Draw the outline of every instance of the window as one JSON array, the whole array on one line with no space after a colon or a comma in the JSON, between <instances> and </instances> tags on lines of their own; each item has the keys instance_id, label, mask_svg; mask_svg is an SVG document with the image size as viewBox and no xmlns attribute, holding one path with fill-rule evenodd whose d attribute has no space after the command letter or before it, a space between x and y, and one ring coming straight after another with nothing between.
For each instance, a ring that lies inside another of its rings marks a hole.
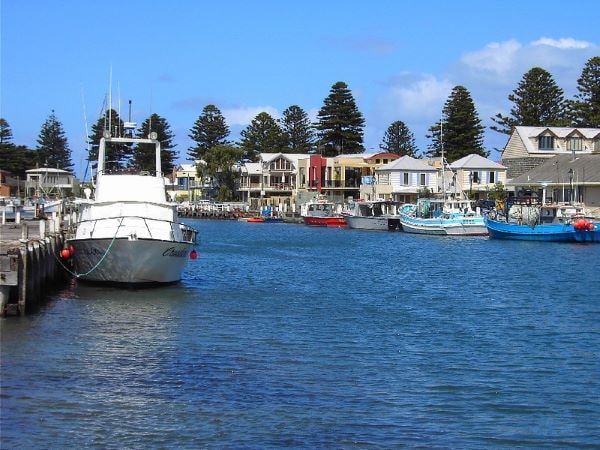
<instances>
[{"instance_id":1,"label":"window","mask_svg":"<svg viewBox=\"0 0 600 450\"><path fill-rule=\"evenodd\" d=\"M494 184L496 181L496 172L494 171L490 171L489 174L489 183Z\"/></svg>"},{"instance_id":2,"label":"window","mask_svg":"<svg viewBox=\"0 0 600 450\"><path fill-rule=\"evenodd\" d=\"M539 150L554 150L554 137L552 136L540 136L539 139Z\"/></svg>"},{"instance_id":3,"label":"window","mask_svg":"<svg viewBox=\"0 0 600 450\"><path fill-rule=\"evenodd\" d=\"M405 173L407 172L403 173L403 185L408 186L409 184L409 173Z\"/></svg>"},{"instance_id":4,"label":"window","mask_svg":"<svg viewBox=\"0 0 600 450\"><path fill-rule=\"evenodd\" d=\"M596 152L600 152L600 139L595 139L593 143L593 151Z\"/></svg>"},{"instance_id":5,"label":"window","mask_svg":"<svg viewBox=\"0 0 600 450\"><path fill-rule=\"evenodd\" d=\"M567 149L570 151L581 151L583 148L583 139L579 137L572 137L568 139L567 144Z\"/></svg>"},{"instance_id":6,"label":"window","mask_svg":"<svg viewBox=\"0 0 600 450\"><path fill-rule=\"evenodd\" d=\"M282 158L280 158L270 164L270 170L274 171L277 170L290 170L291 166L289 161Z\"/></svg>"},{"instance_id":7,"label":"window","mask_svg":"<svg viewBox=\"0 0 600 450\"><path fill-rule=\"evenodd\" d=\"M420 174L419 175L419 181L420 181L419 185L421 186L425 186L427 184L426 181L426 174L422 173Z\"/></svg>"},{"instance_id":8,"label":"window","mask_svg":"<svg viewBox=\"0 0 600 450\"><path fill-rule=\"evenodd\" d=\"M479 172L475 171L473 171L472 173L471 171L472 178L472 182L475 183L480 183L480 176Z\"/></svg>"}]
</instances>

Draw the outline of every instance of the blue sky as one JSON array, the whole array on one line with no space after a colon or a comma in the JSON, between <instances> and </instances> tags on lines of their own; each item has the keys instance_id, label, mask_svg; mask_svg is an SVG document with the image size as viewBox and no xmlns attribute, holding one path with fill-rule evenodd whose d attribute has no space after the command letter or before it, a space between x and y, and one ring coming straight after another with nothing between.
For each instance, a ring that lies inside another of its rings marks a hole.
<instances>
[{"instance_id":1,"label":"blue sky","mask_svg":"<svg viewBox=\"0 0 600 450\"><path fill-rule=\"evenodd\" d=\"M35 147L40 128L53 109L64 127L78 175L85 170L85 119L90 127L98 118L109 87L109 73L112 65L113 107L121 97L122 115L126 118L127 100L133 100L133 120L141 123L153 111L166 118L172 127L182 163L191 144L187 134L207 103L216 104L226 117L234 141L257 113L265 111L278 118L289 105L299 105L314 118L335 81L347 82L365 119L365 148L376 150L389 124L400 119L413 131L420 150L427 148L426 130L437 120L453 86L463 85L470 91L483 125L491 125L490 117L511 107L507 98L527 70L537 65L549 71L569 99L576 91L577 80L587 59L600 55L600 3L595 0L557 1L360 1L182 1L55 1L1 0L1 115L10 123L15 143ZM489 149L503 147L507 137L486 129L485 146Z\"/></svg>"}]
</instances>

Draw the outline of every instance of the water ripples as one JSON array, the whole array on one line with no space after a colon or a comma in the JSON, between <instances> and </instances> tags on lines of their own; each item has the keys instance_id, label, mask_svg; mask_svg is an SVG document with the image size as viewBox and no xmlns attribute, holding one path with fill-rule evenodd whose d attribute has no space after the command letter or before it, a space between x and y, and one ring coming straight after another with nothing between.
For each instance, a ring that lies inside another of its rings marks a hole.
<instances>
[{"instance_id":1,"label":"water ripples","mask_svg":"<svg viewBox=\"0 0 600 450\"><path fill-rule=\"evenodd\" d=\"M190 261L181 284L153 290L125 290L74 285L64 290L37 315L2 321L2 448L59 448L68 446L114 448L282 447L321 448L460 447L591 447L599 444L600 402L600 328L600 281L594 271L600 255L599 247L491 241L484 238L450 239L273 224L197 221L203 235L199 260Z\"/></svg>"}]
</instances>

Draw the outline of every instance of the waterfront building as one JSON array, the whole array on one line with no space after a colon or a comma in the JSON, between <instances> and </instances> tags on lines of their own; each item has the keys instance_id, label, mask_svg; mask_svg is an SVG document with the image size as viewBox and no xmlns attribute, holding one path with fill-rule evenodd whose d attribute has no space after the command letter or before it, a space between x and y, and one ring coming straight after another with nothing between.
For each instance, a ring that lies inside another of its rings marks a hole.
<instances>
[{"instance_id":1,"label":"waterfront building","mask_svg":"<svg viewBox=\"0 0 600 450\"><path fill-rule=\"evenodd\" d=\"M507 185L514 190L517 197L528 195L535 196L546 203L583 203L593 212L596 217L600 217L600 152L574 155L566 154L556 155L546 160L540 165L523 174L508 181Z\"/></svg>"},{"instance_id":2,"label":"waterfront building","mask_svg":"<svg viewBox=\"0 0 600 450\"><path fill-rule=\"evenodd\" d=\"M342 203L351 199L364 198L360 186L368 186L365 192L372 189L376 169L400 157L396 154L385 152L373 152L375 153L344 154L333 157L324 157L319 154L309 155L299 162L298 193L299 204L302 204L318 194L324 195L336 203Z\"/></svg>"},{"instance_id":3,"label":"waterfront building","mask_svg":"<svg viewBox=\"0 0 600 450\"><path fill-rule=\"evenodd\" d=\"M450 168L453 172L452 177L452 181L456 191L464 193L470 198L478 200L487 198L487 193L494 188L495 183L502 183L505 187L507 182L506 175L507 169L503 165L488 159L478 154L470 154L450 164Z\"/></svg>"},{"instance_id":4,"label":"waterfront building","mask_svg":"<svg viewBox=\"0 0 600 450\"><path fill-rule=\"evenodd\" d=\"M206 164L201 160L191 163L178 165L174 170L173 180L172 184L167 186L168 192L172 199L179 202L184 201L194 202L201 199L211 198L214 194L213 182L212 177L206 177L202 178L198 176L197 169L197 164Z\"/></svg>"},{"instance_id":5,"label":"waterfront building","mask_svg":"<svg viewBox=\"0 0 600 450\"><path fill-rule=\"evenodd\" d=\"M0 197L14 197L18 195L19 189L19 181L18 177L12 175L12 173L5 170L0 169Z\"/></svg>"},{"instance_id":6,"label":"waterfront building","mask_svg":"<svg viewBox=\"0 0 600 450\"><path fill-rule=\"evenodd\" d=\"M431 165L427 164L421 160L408 156L403 156L376 169L375 172L375 182L372 187L373 197L403 203L415 203L418 197L431 193L436 193L441 191L441 178L438 180L438 170ZM368 187L365 191L365 196L367 194Z\"/></svg>"},{"instance_id":7,"label":"waterfront building","mask_svg":"<svg viewBox=\"0 0 600 450\"><path fill-rule=\"evenodd\" d=\"M502 163L507 169L507 178L510 180L520 176L540 165L556 155L569 155L573 157L595 153L600 153L600 128L552 127L538 127L516 126L513 131L502 153Z\"/></svg>"},{"instance_id":8,"label":"waterfront building","mask_svg":"<svg viewBox=\"0 0 600 450\"><path fill-rule=\"evenodd\" d=\"M55 168L44 167L26 170L25 191L26 197L32 197L55 196L60 197L67 195L77 194L78 182L72 173L66 170Z\"/></svg>"},{"instance_id":9,"label":"waterfront building","mask_svg":"<svg viewBox=\"0 0 600 450\"><path fill-rule=\"evenodd\" d=\"M296 200L298 169L301 160L309 158L309 154L275 153L260 153L258 162L246 162L240 165L239 169L240 175L238 190L241 200L249 205L252 210L264 206L275 206L287 211L291 209L295 210Z\"/></svg>"}]
</instances>

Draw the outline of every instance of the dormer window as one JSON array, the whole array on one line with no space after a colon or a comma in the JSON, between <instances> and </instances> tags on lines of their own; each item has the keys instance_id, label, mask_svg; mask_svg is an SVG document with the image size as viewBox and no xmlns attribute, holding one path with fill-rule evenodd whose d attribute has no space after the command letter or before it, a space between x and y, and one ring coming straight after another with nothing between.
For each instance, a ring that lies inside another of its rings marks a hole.
<instances>
[{"instance_id":1,"label":"dormer window","mask_svg":"<svg viewBox=\"0 0 600 450\"><path fill-rule=\"evenodd\" d=\"M579 137L569 137L567 141L567 150L572 151L581 151L583 148L583 139Z\"/></svg>"},{"instance_id":2,"label":"dormer window","mask_svg":"<svg viewBox=\"0 0 600 450\"><path fill-rule=\"evenodd\" d=\"M554 136L540 136L539 139L539 150L554 150Z\"/></svg>"}]
</instances>

